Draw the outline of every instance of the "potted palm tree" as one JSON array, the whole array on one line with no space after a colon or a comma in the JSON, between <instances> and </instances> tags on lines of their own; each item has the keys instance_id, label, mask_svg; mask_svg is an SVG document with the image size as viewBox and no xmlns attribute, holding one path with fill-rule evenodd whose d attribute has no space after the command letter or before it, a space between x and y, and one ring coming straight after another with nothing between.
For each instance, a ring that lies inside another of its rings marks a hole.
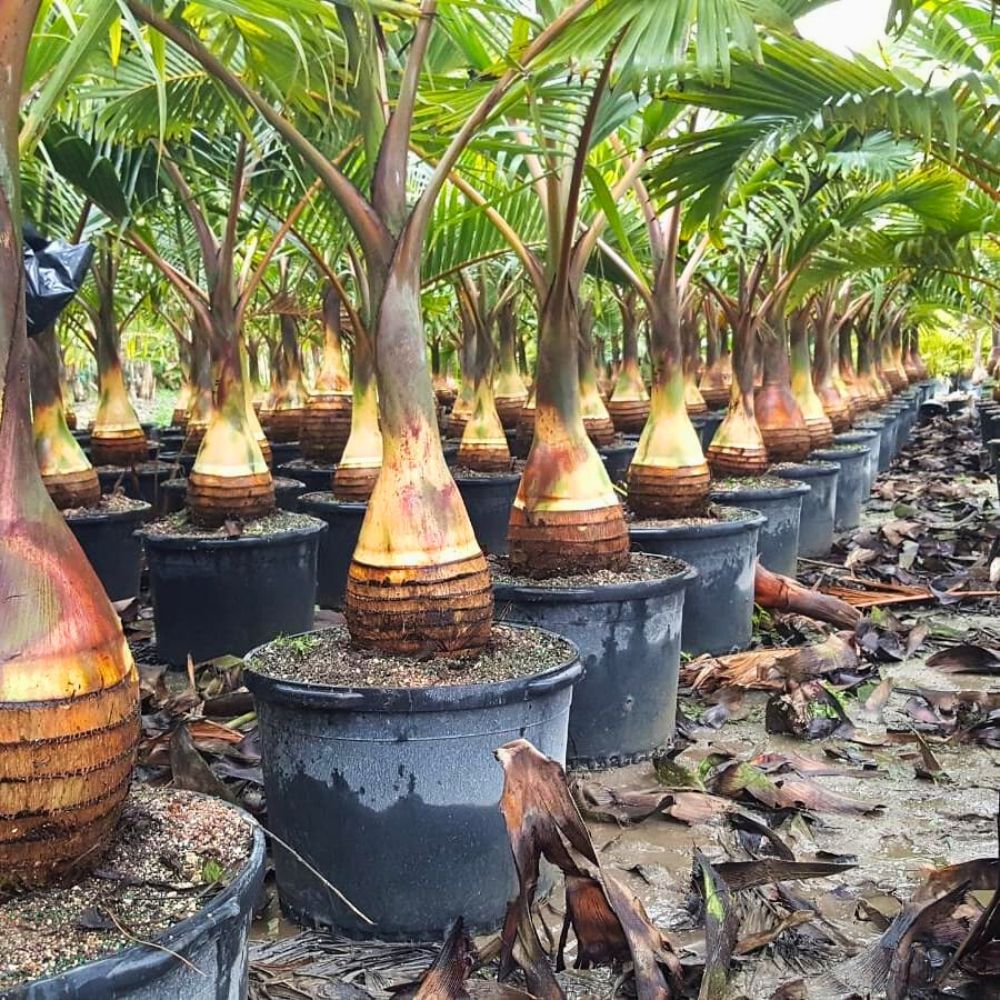
<instances>
[{"instance_id":1,"label":"potted palm tree","mask_svg":"<svg viewBox=\"0 0 1000 1000\"><path fill-rule=\"evenodd\" d=\"M24 271L20 244L19 137L15 127L0 132L0 228L9 238L0 241L0 450L3 472L0 482L0 594L4 610L0 641L0 737L4 763L0 771L0 870L5 924L22 928L33 923L25 914L46 912L46 925L34 944L5 957L1 988L10 996L71 994L95 975L117 992L130 980L154 996L169 988L207 998L202 974L163 959L166 948L157 941L143 946L119 934L107 936L110 959L102 969L64 969L85 959L77 945L53 947L52 929L63 918L65 931L55 940L74 941L73 926L87 906L106 896L107 882L88 878L89 870L114 850L117 870L151 857L141 849L154 821L171 825L164 796L128 797L139 732L138 674L117 616L94 573L45 489L34 454L29 411ZM241 905L259 886L263 871L263 841L229 807L175 794L173 812L228 829L234 838L234 876L243 871L242 893L235 887L220 904L229 917L221 922L214 902L195 901L188 921L179 925L161 909L153 938L179 930L170 958L213 956L221 938L238 968L245 950L251 909ZM17 123L24 63L39 3L0 2L0 58L8 71L8 85L0 96L0 115L6 123ZM93 35L87 32L62 51L58 67L30 107L20 141L30 151L59 93L75 75ZM40 982L36 960L45 953ZM237 845L239 826L247 840ZM49 11L48 22L63 15Z\"/></svg>"}]
</instances>

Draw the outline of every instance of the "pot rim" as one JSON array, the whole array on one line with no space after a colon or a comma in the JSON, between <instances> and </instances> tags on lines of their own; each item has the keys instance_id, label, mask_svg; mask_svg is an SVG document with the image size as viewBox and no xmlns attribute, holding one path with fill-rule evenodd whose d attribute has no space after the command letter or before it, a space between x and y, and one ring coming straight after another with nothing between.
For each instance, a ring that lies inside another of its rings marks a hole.
<instances>
[{"instance_id":1,"label":"pot rim","mask_svg":"<svg viewBox=\"0 0 1000 1000\"><path fill-rule=\"evenodd\" d=\"M287 462L277 466L277 472L287 478L295 478L295 473L300 474L304 472L314 473L330 471L331 477L336 468L336 463L322 464L314 462L315 468L311 469L290 469L291 462ZM298 461L294 459L291 461Z\"/></svg>"},{"instance_id":2,"label":"pot rim","mask_svg":"<svg viewBox=\"0 0 1000 1000\"><path fill-rule=\"evenodd\" d=\"M113 993L142 986L176 968L179 954L183 954L194 941L202 937L218 938L218 924L245 908L244 896L252 903L252 893L256 882L262 883L266 855L264 834L261 824L243 810L223 800L212 798L223 807L238 812L251 827L252 843L248 858L236 877L203 908L154 937L149 944L136 944L93 961L45 978L28 981L3 995L11 1000L51 1000L69 995L64 990L71 985L73 1000L104 1000ZM210 798L202 793L185 791L187 795Z\"/></svg>"},{"instance_id":3,"label":"pot rim","mask_svg":"<svg viewBox=\"0 0 1000 1000\"><path fill-rule=\"evenodd\" d=\"M123 479L134 475L138 477L160 475L170 471L174 467L174 463L163 459L161 455L136 465L156 465L157 469L137 469L131 466L112 467L104 466L94 466L100 480L102 476L108 479L120 475Z\"/></svg>"},{"instance_id":4,"label":"pot rim","mask_svg":"<svg viewBox=\"0 0 1000 1000\"><path fill-rule=\"evenodd\" d=\"M662 526L643 526L641 522L635 523L629 527L630 536L634 535L638 538L647 538L663 536L684 540L690 538L714 538L738 534L760 528L767 523L767 517L759 512L729 505L718 504L728 510L737 510L746 516L736 519L719 520L706 524L680 523Z\"/></svg>"},{"instance_id":5,"label":"pot rim","mask_svg":"<svg viewBox=\"0 0 1000 1000\"><path fill-rule=\"evenodd\" d=\"M302 505L308 504L320 510L332 512L331 508L343 509L347 512L362 512L366 510L368 505L366 502L341 501L334 499L330 500L322 499L325 494L332 495L332 491L312 491L301 494L299 498L300 512L307 512Z\"/></svg>"},{"instance_id":6,"label":"pot rim","mask_svg":"<svg viewBox=\"0 0 1000 1000\"><path fill-rule=\"evenodd\" d=\"M67 524L72 525L80 525L125 522L144 519L152 510L152 505L145 501L136 500L132 502L142 505L128 510L110 511L88 515L69 515L65 511L61 512Z\"/></svg>"},{"instance_id":7,"label":"pot rim","mask_svg":"<svg viewBox=\"0 0 1000 1000\"><path fill-rule=\"evenodd\" d=\"M710 489L709 496L715 503L722 503L729 498L736 502L728 505L733 506L750 501L773 500L787 499L797 496L805 495L811 488L808 484L793 479L789 479L786 486L780 487L749 486L720 489Z\"/></svg>"},{"instance_id":8,"label":"pot rim","mask_svg":"<svg viewBox=\"0 0 1000 1000\"><path fill-rule=\"evenodd\" d=\"M829 448L827 449L817 449L814 453L823 461L827 461L831 464L839 464L838 458L832 456L842 456L846 458L856 458L870 454L870 450L866 446L859 444L844 444L838 449Z\"/></svg>"},{"instance_id":9,"label":"pot rim","mask_svg":"<svg viewBox=\"0 0 1000 1000\"><path fill-rule=\"evenodd\" d=\"M506 486L520 483L521 473L512 472L478 473L474 476L461 474L453 470L452 476L456 484L466 488L476 489L484 487L501 485Z\"/></svg>"},{"instance_id":10,"label":"pot rim","mask_svg":"<svg viewBox=\"0 0 1000 1000\"><path fill-rule=\"evenodd\" d=\"M299 538L306 538L326 532L329 526L325 521L317 518L310 518L314 523L284 530L265 535L241 536L234 538L165 535L151 532L147 529L139 529L135 532L141 539L145 547L162 550L222 549L264 547Z\"/></svg>"},{"instance_id":11,"label":"pot rim","mask_svg":"<svg viewBox=\"0 0 1000 1000\"><path fill-rule=\"evenodd\" d=\"M621 443L609 445L598 449L598 454L602 456L614 454L618 454L629 451L633 452L637 449L638 439L636 436L635 440L626 440Z\"/></svg>"},{"instance_id":12,"label":"pot rim","mask_svg":"<svg viewBox=\"0 0 1000 1000\"><path fill-rule=\"evenodd\" d=\"M869 442L880 436L878 429L860 428L848 431L834 437L835 443L839 442L848 445L855 445L863 441ZM858 437L857 441L851 441L845 440L849 437Z\"/></svg>"},{"instance_id":13,"label":"pot rim","mask_svg":"<svg viewBox=\"0 0 1000 1000\"><path fill-rule=\"evenodd\" d=\"M798 477L816 477L831 476L839 473L840 469L839 464L821 459L807 459L807 461L783 463L769 470L771 474L784 478L794 479ZM794 472L794 476L790 474Z\"/></svg>"},{"instance_id":14,"label":"pot rim","mask_svg":"<svg viewBox=\"0 0 1000 1000\"><path fill-rule=\"evenodd\" d=\"M663 596L686 589L698 576L698 571L681 559L654 553L637 553L644 556L681 563L683 568L658 579L580 587L549 587L534 585L530 582L515 584L493 583L494 599L496 603L512 600L535 604L561 604L566 603L589 604L619 602Z\"/></svg>"},{"instance_id":15,"label":"pot rim","mask_svg":"<svg viewBox=\"0 0 1000 1000\"><path fill-rule=\"evenodd\" d=\"M543 633L559 639L570 647L569 657L565 662L533 675L490 683L439 686L422 688L356 688L277 679L253 670L253 657L273 641L255 647L244 655L244 682L254 696L269 704L278 704L296 708L346 712L407 713L474 710L504 706L557 692L576 683L584 673L577 645L566 637L542 628L503 622L506 627ZM331 630L325 628L299 634L308 636Z\"/></svg>"}]
</instances>

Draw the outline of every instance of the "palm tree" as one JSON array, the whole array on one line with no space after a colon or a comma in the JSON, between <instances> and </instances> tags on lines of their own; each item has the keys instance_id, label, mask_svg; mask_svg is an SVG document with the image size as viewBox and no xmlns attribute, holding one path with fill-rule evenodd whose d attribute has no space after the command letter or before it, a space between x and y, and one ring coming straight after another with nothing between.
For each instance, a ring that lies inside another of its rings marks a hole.
<instances>
[{"instance_id":1,"label":"palm tree","mask_svg":"<svg viewBox=\"0 0 1000 1000\"><path fill-rule=\"evenodd\" d=\"M6 69L6 85L0 92L0 325L0 637L0 738L4 760L0 775L0 882L5 890L45 882L72 868L96 862L112 831L128 788L138 736L138 675L116 615L87 560L46 491L35 456L31 430L21 231L18 129L23 69L39 5L38 0L0 0L0 61ZM58 96L76 70L93 37L94 24L87 24L68 46L56 71L39 88L21 140L29 150L31 133L40 134Z\"/></svg>"}]
</instances>

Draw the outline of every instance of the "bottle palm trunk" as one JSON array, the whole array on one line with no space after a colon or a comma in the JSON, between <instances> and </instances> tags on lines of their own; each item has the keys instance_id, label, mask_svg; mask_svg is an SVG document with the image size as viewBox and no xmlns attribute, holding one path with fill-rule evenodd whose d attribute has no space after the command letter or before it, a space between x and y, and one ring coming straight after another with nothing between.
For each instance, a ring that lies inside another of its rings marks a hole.
<instances>
[{"instance_id":1,"label":"bottle palm trunk","mask_svg":"<svg viewBox=\"0 0 1000 1000\"><path fill-rule=\"evenodd\" d=\"M35 886L96 864L109 842L128 789L139 735L138 675L117 616L91 566L49 496L41 478L32 441L19 204L18 123L21 73L37 10L38 0L0 0L0 62L5 68L5 84L0 93L0 469L0 720L0 888L7 890Z\"/></svg>"}]
</instances>

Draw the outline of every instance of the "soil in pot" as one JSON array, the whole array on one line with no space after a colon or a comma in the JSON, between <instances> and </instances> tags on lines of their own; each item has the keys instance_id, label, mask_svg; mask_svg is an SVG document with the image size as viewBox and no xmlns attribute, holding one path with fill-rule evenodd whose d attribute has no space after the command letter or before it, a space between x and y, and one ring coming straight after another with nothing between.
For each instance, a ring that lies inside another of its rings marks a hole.
<instances>
[{"instance_id":1,"label":"soil in pot","mask_svg":"<svg viewBox=\"0 0 1000 1000\"><path fill-rule=\"evenodd\" d=\"M722 654L747 648L751 642L754 599L754 566L757 553L759 531L767 519L756 511L710 505L702 517L668 520L633 520L630 524L630 539L634 550L671 556L691 565L698 573L698 578L689 586L685 596L682 633L682 649L687 655Z\"/></svg>"},{"instance_id":2,"label":"soil in pot","mask_svg":"<svg viewBox=\"0 0 1000 1000\"><path fill-rule=\"evenodd\" d=\"M801 463L785 463L773 466L769 472L779 478L804 482L809 485L811 491L803 496L800 523L798 553L800 557L817 558L827 556L834 543L838 485L840 470L839 464L814 460Z\"/></svg>"},{"instance_id":3,"label":"soil in pot","mask_svg":"<svg viewBox=\"0 0 1000 1000\"><path fill-rule=\"evenodd\" d=\"M797 569L801 515L803 500L810 488L807 484L772 476L713 480L710 497L713 502L727 506L756 510L768 519L760 529L758 540L758 554L762 564L773 572L794 577Z\"/></svg>"},{"instance_id":4,"label":"soil in pot","mask_svg":"<svg viewBox=\"0 0 1000 1000\"><path fill-rule=\"evenodd\" d=\"M504 781L493 750L515 738L526 738L555 760L565 760L567 720L572 688L581 671L575 647L555 635L497 624L490 645L469 659L387 655L355 649L344 627L277 640L249 654L244 675L258 708L269 821L276 834L375 923L367 925L279 843L275 843L275 865L282 908L297 921L333 928L350 936L434 940L460 912L473 930L495 929L516 886L510 852L498 805Z\"/></svg>"},{"instance_id":5,"label":"soil in pot","mask_svg":"<svg viewBox=\"0 0 1000 1000\"><path fill-rule=\"evenodd\" d=\"M576 766L601 767L643 759L659 747L670 743L674 735L684 593L696 576L687 564L660 556L633 555L623 571L600 570L591 574L537 579L513 573L504 559L492 562L496 618L548 629L572 640L578 648L586 672L574 693L569 725L569 760Z\"/></svg>"},{"instance_id":6,"label":"soil in pot","mask_svg":"<svg viewBox=\"0 0 1000 1000\"><path fill-rule=\"evenodd\" d=\"M331 489L335 465L316 462L303 458L299 458L280 466L276 468L279 475L284 477L302 482L305 486L305 492L323 492Z\"/></svg>"},{"instance_id":7,"label":"soil in pot","mask_svg":"<svg viewBox=\"0 0 1000 1000\"><path fill-rule=\"evenodd\" d=\"M174 472L174 466L170 463L160 460L153 460L126 468L114 466L103 466L96 469L101 486L102 493L111 493L119 490L129 497L147 502L153 509L154 517L168 512L167 499L162 493L162 485L171 478Z\"/></svg>"},{"instance_id":8,"label":"soil in pot","mask_svg":"<svg viewBox=\"0 0 1000 1000\"><path fill-rule=\"evenodd\" d=\"M108 852L93 874L75 883L0 899L0 994L7 1000L53 1000L64 997L92 1000L122 998L183 997L187 1000L231 1000L247 996L247 944L252 908L263 882L264 838L245 814L215 799L186 792L135 785L108 844Z\"/></svg>"},{"instance_id":9,"label":"soil in pot","mask_svg":"<svg viewBox=\"0 0 1000 1000\"><path fill-rule=\"evenodd\" d=\"M481 472L457 466L453 470L454 479L465 504L479 545L486 554L503 555L507 553L507 534L511 511L525 463L518 461L513 463L509 472Z\"/></svg>"},{"instance_id":10,"label":"soil in pot","mask_svg":"<svg viewBox=\"0 0 1000 1000\"><path fill-rule=\"evenodd\" d=\"M101 496L97 504L88 507L64 509L62 514L112 601L125 600L139 595L141 575L141 545L134 532L153 514L149 503L128 497L121 493Z\"/></svg>"},{"instance_id":11,"label":"soil in pot","mask_svg":"<svg viewBox=\"0 0 1000 1000\"><path fill-rule=\"evenodd\" d=\"M320 535L328 529L325 523L307 515L279 510L261 519L207 530L191 523L185 510L147 525L141 534L149 568L158 655L171 666L184 667L189 654L197 663L224 654L240 655L278 635L306 631L312 626L315 602L317 555Z\"/></svg>"},{"instance_id":12,"label":"soil in pot","mask_svg":"<svg viewBox=\"0 0 1000 1000\"><path fill-rule=\"evenodd\" d=\"M820 461L836 463L841 469L837 481L834 526L835 533L852 530L860 524L863 504L868 494L870 452L863 444L843 444L825 449L819 449L811 453L812 457Z\"/></svg>"}]
</instances>

